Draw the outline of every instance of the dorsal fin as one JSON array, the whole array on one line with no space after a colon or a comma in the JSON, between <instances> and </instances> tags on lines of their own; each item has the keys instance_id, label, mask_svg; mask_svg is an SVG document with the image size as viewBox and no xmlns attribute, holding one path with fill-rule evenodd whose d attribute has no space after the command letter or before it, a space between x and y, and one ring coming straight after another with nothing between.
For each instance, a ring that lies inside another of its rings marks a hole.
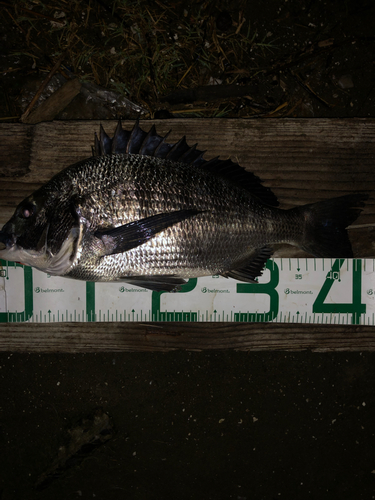
<instances>
[{"instance_id":1,"label":"dorsal fin","mask_svg":"<svg viewBox=\"0 0 375 500\"><path fill-rule=\"evenodd\" d=\"M185 136L173 144L165 142L169 132L164 136L158 135L154 126L147 132L140 128L138 119L130 131L123 130L120 119L114 135L111 139L101 125L99 140L95 133L95 144L93 148L93 155L99 156L109 154L137 154L156 157L198 167L231 181L236 185L256 196L264 202L272 206L277 206L278 202L276 197L268 187L263 186L260 179L231 160L221 160L217 157L208 161L203 158L205 151L197 149L197 144L191 147L187 144Z\"/></svg>"},{"instance_id":2,"label":"dorsal fin","mask_svg":"<svg viewBox=\"0 0 375 500\"><path fill-rule=\"evenodd\" d=\"M125 131L122 127L120 119L119 121L116 128L115 134L112 140L111 151L111 153L124 153L126 152L127 144L131 135L131 132L127 131Z\"/></svg>"}]
</instances>

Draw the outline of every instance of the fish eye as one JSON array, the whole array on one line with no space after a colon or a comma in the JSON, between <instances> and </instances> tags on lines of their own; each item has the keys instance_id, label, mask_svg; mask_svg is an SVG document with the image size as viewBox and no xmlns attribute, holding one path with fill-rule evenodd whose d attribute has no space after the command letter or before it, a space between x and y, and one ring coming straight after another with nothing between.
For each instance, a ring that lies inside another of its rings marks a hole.
<instances>
[{"instance_id":1,"label":"fish eye","mask_svg":"<svg viewBox=\"0 0 375 500\"><path fill-rule=\"evenodd\" d=\"M33 215L34 211L34 208L32 204L29 204L21 208L20 215L21 217L25 219L29 218Z\"/></svg>"},{"instance_id":2,"label":"fish eye","mask_svg":"<svg viewBox=\"0 0 375 500\"><path fill-rule=\"evenodd\" d=\"M32 212L30 210L26 209L24 209L23 212L23 217L26 218L30 217L32 214Z\"/></svg>"}]
</instances>

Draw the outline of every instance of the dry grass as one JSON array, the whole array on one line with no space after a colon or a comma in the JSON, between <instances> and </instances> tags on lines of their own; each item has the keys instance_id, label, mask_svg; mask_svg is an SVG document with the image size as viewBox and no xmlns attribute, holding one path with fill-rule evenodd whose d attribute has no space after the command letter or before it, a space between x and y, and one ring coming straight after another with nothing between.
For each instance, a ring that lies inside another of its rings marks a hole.
<instances>
[{"instance_id":1,"label":"dry grass","mask_svg":"<svg viewBox=\"0 0 375 500\"><path fill-rule=\"evenodd\" d=\"M15 52L31 59L33 67L40 72L49 71L59 57L64 56L62 70L69 76L75 75L84 81L92 81L106 88L118 91L131 100L148 109L151 115L160 107L160 98L178 89L188 89L215 83L232 84L251 80L260 70L264 51L272 50L273 45L265 40L259 40L242 8L230 13L216 8L216 1L194 2L188 5L179 0L167 5L158 0L117 0L113 2L94 0L81 1L75 0L46 1L36 0L16 0L12 3L1 2L5 9L4 14L23 33L25 42L24 50ZM229 100L222 99L207 106L191 108L182 105L178 112L206 116L221 116L230 112L235 104Z\"/></svg>"}]
</instances>

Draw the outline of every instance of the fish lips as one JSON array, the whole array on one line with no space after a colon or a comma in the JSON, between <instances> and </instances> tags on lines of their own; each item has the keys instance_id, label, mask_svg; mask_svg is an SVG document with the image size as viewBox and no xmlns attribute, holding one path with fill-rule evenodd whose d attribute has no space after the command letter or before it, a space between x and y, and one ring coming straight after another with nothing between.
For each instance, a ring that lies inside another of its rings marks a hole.
<instances>
[{"instance_id":1,"label":"fish lips","mask_svg":"<svg viewBox=\"0 0 375 500\"><path fill-rule=\"evenodd\" d=\"M17 248L16 241L18 240L14 234L1 230L0 233L0 259L13 261L15 260L13 256Z\"/></svg>"},{"instance_id":2,"label":"fish lips","mask_svg":"<svg viewBox=\"0 0 375 500\"><path fill-rule=\"evenodd\" d=\"M16 241L16 239L15 235L11 234L8 233L2 230L1 232L0 230L0 251L8 249L15 245Z\"/></svg>"},{"instance_id":3,"label":"fish lips","mask_svg":"<svg viewBox=\"0 0 375 500\"><path fill-rule=\"evenodd\" d=\"M19 238L14 233L5 231L6 227L5 225L0 232L0 259L15 262L21 262L25 264L37 267L45 261L45 247L33 249L26 249L22 247L19 242Z\"/></svg>"}]
</instances>

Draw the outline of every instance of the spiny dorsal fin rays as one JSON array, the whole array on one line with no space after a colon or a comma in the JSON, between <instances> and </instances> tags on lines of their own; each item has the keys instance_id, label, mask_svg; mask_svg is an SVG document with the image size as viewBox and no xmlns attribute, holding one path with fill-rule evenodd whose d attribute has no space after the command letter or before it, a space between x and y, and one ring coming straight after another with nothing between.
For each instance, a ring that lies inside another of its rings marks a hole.
<instances>
[{"instance_id":1,"label":"spiny dorsal fin rays","mask_svg":"<svg viewBox=\"0 0 375 500\"><path fill-rule=\"evenodd\" d=\"M139 152L140 155L156 156L155 152L162 141L164 139L156 133L156 129L154 124L147 134L142 143Z\"/></svg>"},{"instance_id":2,"label":"spiny dorsal fin rays","mask_svg":"<svg viewBox=\"0 0 375 500\"><path fill-rule=\"evenodd\" d=\"M186 136L183 136L178 142L174 144L174 145L165 158L171 161L180 161L181 156L182 156L190 149L186 141Z\"/></svg>"},{"instance_id":3,"label":"spiny dorsal fin rays","mask_svg":"<svg viewBox=\"0 0 375 500\"><path fill-rule=\"evenodd\" d=\"M127 146L131 133L127 131L122 128L121 120L119 120L116 129L112 142L111 151L112 155L114 153L126 153L126 150Z\"/></svg>"},{"instance_id":4,"label":"spiny dorsal fin rays","mask_svg":"<svg viewBox=\"0 0 375 500\"><path fill-rule=\"evenodd\" d=\"M144 140L147 135L147 133L140 128L139 125L139 118L134 125L129 138L126 149L126 153L138 154L141 146Z\"/></svg>"},{"instance_id":5,"label":"spiny dorsal fin rays","mask_svg":"<svg viewBox=\"0 0 375 500\"><path fill-rule=\"evenodd\" d=\"M231 160L221 160L217 157L208 161L203 159L204 151L197 149L197 144L191 147L187 144L185 135L178 142L171 144L166 142L169 133L163 137L157 134L154 125L147 133L140 128L138 119L130 132L122 129L121 121L118 123L114 137L110 139L101 126L100 131L100 141L95 137L95 152L97 155L110 154L125 154L129 153L155 157L198 167L230 181L236 185L256 196L265 203L272 206L277 206L278 202L276 197L268 187L263 186L260 179Z\"/></svg>"},{"instance_id":6,"label":"spiny dorsal fin rays","mask_svg":"<svg viewBox=\"0 0 375 500\"><path fill-rule=\"evenodd\" d=\"M112 139L108 136L104 130L104 129L101 124L100 127L100 154L103 155L108 154L112 151L111 150Z\"/></svg>"},{"instance_id":7,"label":"spiny dorsal fin rays","mask_svg":"<svg viewBox=\"0 0 375 500\"><path fill-rule=\"evenodd\" d=\"M100 128L99 139L96 132L95 133L94 145L92 148L92 152L93 156L100 156L108 154L112 153L111 152L111 147L112 141L109 137L105 132L102 126L100 124Z\"/></svg>"},{"instance_id":8,"label":"spiny dorsal fin rays","mask_svg":"<svg viewBox=\"0 0 375 500\"><path fill-rule=\"evenodd\" d=\"M181 156L179 160L181 162L189 164L193 163L196 159L197 157L197 153L196 149L197 147L197 143L196 143Z\"/></svg>"},{"instance_id":9,"label":"spiny dorsal fin rays","mask_svg":"<svg viewBox=\"0 0 375 500\"><path fill-rule=\"evenodd\" d=\"M167 156L168 152L172 149L173 145L166 142L166 140L170 134L171 130L167 132L167 133L162 139L158 146L157 147L154 153L155 157L164 158Z\"/></svg>"}]
</instances>

